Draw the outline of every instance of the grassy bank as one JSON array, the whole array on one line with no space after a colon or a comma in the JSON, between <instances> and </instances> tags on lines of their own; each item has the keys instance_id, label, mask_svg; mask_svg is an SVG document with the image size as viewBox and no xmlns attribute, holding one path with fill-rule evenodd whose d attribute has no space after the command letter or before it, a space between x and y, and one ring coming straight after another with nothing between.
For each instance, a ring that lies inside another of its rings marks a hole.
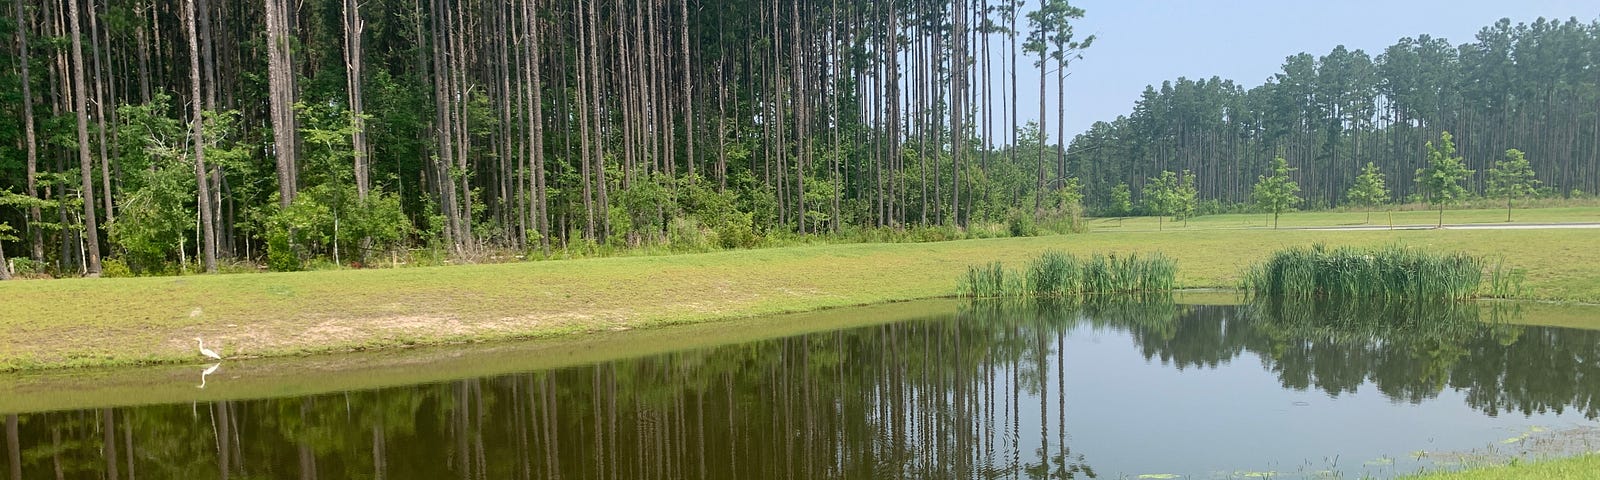
<instances>
[{"instance_id":1,"label":"grassy bank","mask_svg":"<svg viewBox=\"0 0 1600 480\"><path fill-rule=\"evenodd\" d=\"M1279 220L1280 229L1306 227L1348 226L1435 225L1439 219L1437 210L1430 210L1418 205L1404 208L1421 208L1395 211L1324 211L1284 213ZM1169 217L1159 225L1156 217L1102 218L1091 219L1087 225L1096 232L1176 230L1257 229L1272 229L1271 214L1220 214L1203 216L1176 222ZM1513 219L1517 223L1579 223L1600 222L1600 208L1590 206L1568 207L1513 210ZM1506 224L1506 211L1502 208L1446 210L1443 221L1447 224Z\"/></svg>"},{"instance_id":2,"label":"grassy bank","mask_svg":"<svg viewBox=\"0 0 1600 480\"><path fill-rule=\"evenodd\" d=\"M1583 480L1595 478L1600 473L1600 453L1570 458L1547 460L1513 465L1481 468L1454 472L1431 473L1405 477L1400 480L1575 480Z\"/></svg>"},{"instance_id":3,"label":"grassy bank","mask_svg":"<svg viewBox=\"0 0 1600 480\"><path fill-rule=\"evenodd\" d=\"M196 362L195 336L229 356L271 356L470 341L549 337L952 295L967 266L996 260L1018 265L1049 249L1083 256L1093 253L1162 253L1177 262L1177 287L1234 287L1248 267L1281 247L1324 242L1331 246L1400 244L1480 255L1505 255L1508 266L1527 270L1522 298L1600 302L1600 249L1594 248L1596 232L1583 230L1337 232L1280 231L1124 233L974 240L935 243L827 245L686 255L427 268L153 278L0 282L0 371L79 366Z\"/></svg>"}]
</instances>

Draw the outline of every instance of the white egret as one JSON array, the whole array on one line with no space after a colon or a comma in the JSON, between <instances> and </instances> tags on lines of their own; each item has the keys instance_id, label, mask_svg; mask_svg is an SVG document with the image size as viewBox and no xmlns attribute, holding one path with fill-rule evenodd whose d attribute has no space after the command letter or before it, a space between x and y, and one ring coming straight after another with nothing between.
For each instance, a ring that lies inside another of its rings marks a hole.
<instances>
[{"instance_id":1,"label":"white egret","mask_svg":"<svg viewBox=\"0 0 1600 480\"><path fill-rule=\"evenodd\" d=\"M201 374L201 378L202 382L197 388L204 389L206 385L206 380L207 376L217 371L220 367L221 363L214 363L204 370Z\"/></svg>"},{"instance_id":2,"label":"white egret","mask_svg":"<svg viewBox=\"0 0 1600 480\"><path fill-rule=\"evenodd\" d=\"M222 360L222 357L214 351L204 347L202 339L197 337L196 339L198 343L200 352L203 356L218 360Z\"/></svg>"}]
</instances>

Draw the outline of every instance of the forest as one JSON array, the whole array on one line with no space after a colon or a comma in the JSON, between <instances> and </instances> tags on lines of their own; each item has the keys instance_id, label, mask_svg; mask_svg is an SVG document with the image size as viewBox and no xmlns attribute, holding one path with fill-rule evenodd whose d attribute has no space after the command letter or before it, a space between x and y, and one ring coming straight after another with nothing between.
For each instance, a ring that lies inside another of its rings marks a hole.
<instances>
[{"instance_id":1,"label":"forest","mask_svg":"<svg viewBox=\"0 0 1600 480\"><path fill-rule=\"evenodd\" d=\"M1514 148L1525 154L1547 196L1591 195L1600 190L1600 21L1539 19L1529 24L1504 19L1481 29L1472 41L1459 44L1428 35L1403 38L1375 55L1339 46L1320 56L1304 53L1286 57L1280 71L1253 88L1226 78L1178 79L1147 87L1128 115L1095 124L1070 141L1069 174L1081 178L1091 209L1113 209L1113 192L1126 182L1137 200L1142 185L1165 171L1191 171L1199 198L1224 206L1249 202L1252 186L1278 156L1287 160L1310 208L1326 208L1361 202L1347 196L1369 162L1386 180L1395 202L1420 200L1416 172L1425 166L1428 142L1439 142L1443 132L1450 132L1468 169L1478 172L1465 180L1472 194L1489 194L1491 177L1487 173Z\"/></svg>"},{"instance_id":2,"label":"forest","mask_svg":"<svg viewBox=\"0 0 1600 480\"><path fill-rule=\"evenodd\" d=\"M421 249L457 259L510 250L533 256L668 244L688 249L750 247L772 237L879 231L934 225L947 229L1005 218L1049 218L1076 204L1064 175L1065 151L1048 141L1040 118L1001 146L976 136L1001 117L1016 131L1017 115L986 93L1005 88L1014 100L1018 71L1056 78L1092 41L1071 28L1084 11L1058 0L1024 11L1019 0L897 1L693 1L267 0L262 2L18 0L5 26L13 38L0 98L14 115L1 120L0 247L21 270L65 275L111 273L162 273L247 263L294 271L315 260L355 265ZM993 78L996 62L1003 64L1011 79Z\"/></svg>"},{"instance_id":3,"label":"forest","mask_svg":"<svg viewBox=\"0 0 1600 480\"><path fill-rule=\"evenodd\" d=\"M1149 89L1131 114L1063 142L1067 74L1095 41L1072 27L1086 12L1062 0L1027 5L1017 0L605 0L590 2L543 0L264 0L256 2L117 0L15 0L4 23L12 45L0 57L0 128L0 261L0 279L12 273L59 276L302 269L387 263L601 255L637 247L691 251L752 247L822 236L860 240L933 239L1078 230L1083 205L1103 214L1118 197L1153 206L1176 190L1216 204L1240 204L1273 157L1287 157L1311 207L1337 205L1365 162L1374 162L1389 178L1398 201L1412 194L1410 171L1422 162L1424 142L1453 131L1471 168L1480 168L1507 148L1521 148L1551 192L1598 191L1600 25L1570 22L1498 23L1460 47L1426 36L1405 40L1373 59L1359 50L1290 57L1282 74L1249 91L1225 80L1180 81ZM1038 118L1018 118L1018 100L1039 101ZM1021 75L1038 81L1039 92L1018 92Z\"/></svg>"}]
</instances>

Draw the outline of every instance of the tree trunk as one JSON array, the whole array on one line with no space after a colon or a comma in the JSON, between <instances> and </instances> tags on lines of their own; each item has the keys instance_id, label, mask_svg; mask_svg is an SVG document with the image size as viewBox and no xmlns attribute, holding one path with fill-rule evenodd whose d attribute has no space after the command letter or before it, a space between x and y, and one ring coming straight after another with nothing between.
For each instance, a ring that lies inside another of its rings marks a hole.
<instances>
[{"instance_id":1,"label":"tree trunk","mask_svg":"<svg viewBox=\"0 0 1600 480\"><path fill-rule=\"evenodd\" d=\"M533 97L529 103L531 110L529 114L530 148L534 188L533 189L536 223L540 237L539 241L542 253L547 257L550 255L548 207L546 189L544 146L542 81L540 67L540 30L535 13L538 0L529 0L524 6L523 17L529 37L526 68L531 78L530 91Z\"/></svg>"},{"instance_id":2,"label":"tree trunk","mask_svg":"<svg viewBox=\"0 0 1600 480\"><path fill-rule=\"evenodd\" d=\"M578 21L576 26L577 46L577 92L578 99L574 104L578 109L580 148L580 172L582 180L583 200L586 221L584 235L588 240L595 241L597 230L595 216L593 178L590 171L593 164L591 160L592 151L590 147L591 137L589 100L590 96L588 92L591 76L588 66L589 51L593 48L589 42L586 28L588 15L581 11L575 11L574 16Z\"/></svg>"},{"instance_id":3,"label":"tree trunk","mask_svg":"<svg viewBox=\"0 0 1600 480\"><path fill-rule=\"evenodd\" d=\"M93 177L94 168L89 147L87 93L84 59L79 18L78 4L79 0L68 0L68 23L70 28L72 61L73 99L77 123L77 135L84 216L85 247L87 259L86 274L91 277L98 277L101 272L101 265L99 237Z\"/></svg>"},{"instance_id":4,"label":"tree trunk","mask_svg":"<svg viewBox=\"0 0 1600 480\"><path fill-rule=\"evenodd\" d=\"M104 85L106 72L102 71L100 32L97 14L91 1L88 16L90 24L90 38L94 75L95 114L97 125L97 136L101 174L101 183L103 207L107 225L113 223L115 219L113 207L112 178L107 141L107 126L104 107L106 100Z\"/></svg>"},{"instance_id":5,"label":"tree trunk","mask_svg":"<svg viewBox=\"0 0 1600 480\"><path fill-rule=\"evenodd\" d=\"M216 273L217 242L215 237L214 208L205 161L205 143L203 137L204 121L202 111L199 56L195 0L185 0L184 5L186 29L188 40L190 67L191 123L190 127L198 191L197 202L203 235L202 244L198 246L202 251L204 266L207 273Z\"/></svg>"},{"instance_id":6,"label":"tree trunk","mask_svg":"<svg viewBox=\"0 0 1600 480\"><path fill-rule=\"evenodd\" d=\"M269 83L269 107L274 140L274 151L279 188L279 206L286 209L292 202L297 194L297 158L296 145L297 129L293 110L294 94L292 87L292 60L289 42L289 21L286 17L289 13L283 0L265 0Z\"/></svg>"},{"instance_id":7,"label":"tree trunk","mask_svg":"<svg viewBox=\"0 0 1600 480\"><path fill-rule=\"evenodd\" d=\"M20 55L20 79L23 109L23 118L26 149L26 195L31 199L39 199L37 184L37 137L35 128L31 90L30 59L28 39L28 31L32 24L26 17L22 0L14 0L17 25L16 32ZM42 220L42 211L37 204L28 206L28 224L24 227L29 234L31 259L35 262L44 262L43 231L38 225Z\"/></svg>"},{"instance_id":8,"label":"tree trunk","mask_svg":"<svg viewBox=\"0 0 1600 480\"><path fill-rule=\"evenodd\" d=\"M694 151L694 125L693 86L691 80L689 40L689 20L688 6L689 0L682 0L680 4L681 23L680 32L681 59L682 69L682 99L684 111L684 139L685 152L684 157L690 177L693 178L696 173Z\"/></svg>"},{"instance_id":9,"label":"tree trunk","mask_svg":"<svg viewBox=\"0 0 1600 480\"><path fill-rule=\"evenodd\" d=\"M360 4L358 0L345 0L343 4L343 22L345 38L347 85L350 107L352 134L352 150L354 158L354 172L359 201L365 205L369 193L370 185L367 144L366 139L362 86L362 34L365 28L360 12Z\"/></svg>"},{"instance_id":10,"label":"tree trunk","mask_svg":"<svg viewBox=\"0 0 1600 480\"><path fill-rule=\"evenodd\" d=\"M15 414L7 414L5 420L5 433L7 445L7 450L9 470L9 478L12 480L22 480L21 457L21 448L19 436L19 427L18 416Z\"/></svg>"},{"instance_id":11,"label":"tree trunk","mask_svg":"<svg viewBox=\"0 0 1600 480\"><path fill-rule=\"evenodd\" d=\"M13 277L10 272L9 262L5 255L3 247L3 242L0 242L0 281L9 280Z\"/></svg>"},{"instance_id":12,"label":"tree trunk","mask_svg":"<svg viewBox=\"0 0 1600 480\"><path fill-rule=\"evenodd\" d=\"M1047 57L1041 51L1039 65L1040 76L1039 81L1039 95L1038 148L1037 168L1036 189L1034 193L1035 199L1035 215L1041 215L1045 190L1046 150L1046 135L1047 129L1045 124L1046 114L1046 91Z\"/></svg>"}]
</instances>

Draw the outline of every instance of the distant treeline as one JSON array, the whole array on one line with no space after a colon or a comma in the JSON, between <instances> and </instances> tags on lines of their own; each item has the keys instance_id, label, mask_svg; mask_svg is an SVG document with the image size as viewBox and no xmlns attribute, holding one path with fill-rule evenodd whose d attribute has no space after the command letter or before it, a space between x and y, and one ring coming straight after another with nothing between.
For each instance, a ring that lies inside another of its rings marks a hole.
<instances>
[{"instance_id":1,"label":"distant treeline","mask_svg":"<svg viewBox=\"0 0 1600 480\"><path fill-rule=\"evenodd\" d=\"M1164 171L1192 170L1200 199L1232 203L1249 202L1252 186L1277 155L1287 159L1310 207L1346 205L1346 194L1367 163L1374 163L1386 177L1397 201L1418 194L1413 178L1426 159L1425 143L1451 131L1468 167L1480 173L1468 179L1468 190L1485 193L1488 169L1510 149L1523 150L1549 195L1600 192L1600 21L1540 19L1528 24L1502 20L1480 31L1474 41L1454 46L1445 39L1423 35L1402 39L1376 55L1339 46L1321 57L1303 53L1288 57L1280 72L1261 85L1249 89L1231 80L1182 78L1147 88L1129 115L1096 124L1070 142L1069 171L1084 182L1087 203L1093 208L1110 208L1117 184L1129 183L1137 203L1143 184Z\"/></svg>"}]
</instances>

